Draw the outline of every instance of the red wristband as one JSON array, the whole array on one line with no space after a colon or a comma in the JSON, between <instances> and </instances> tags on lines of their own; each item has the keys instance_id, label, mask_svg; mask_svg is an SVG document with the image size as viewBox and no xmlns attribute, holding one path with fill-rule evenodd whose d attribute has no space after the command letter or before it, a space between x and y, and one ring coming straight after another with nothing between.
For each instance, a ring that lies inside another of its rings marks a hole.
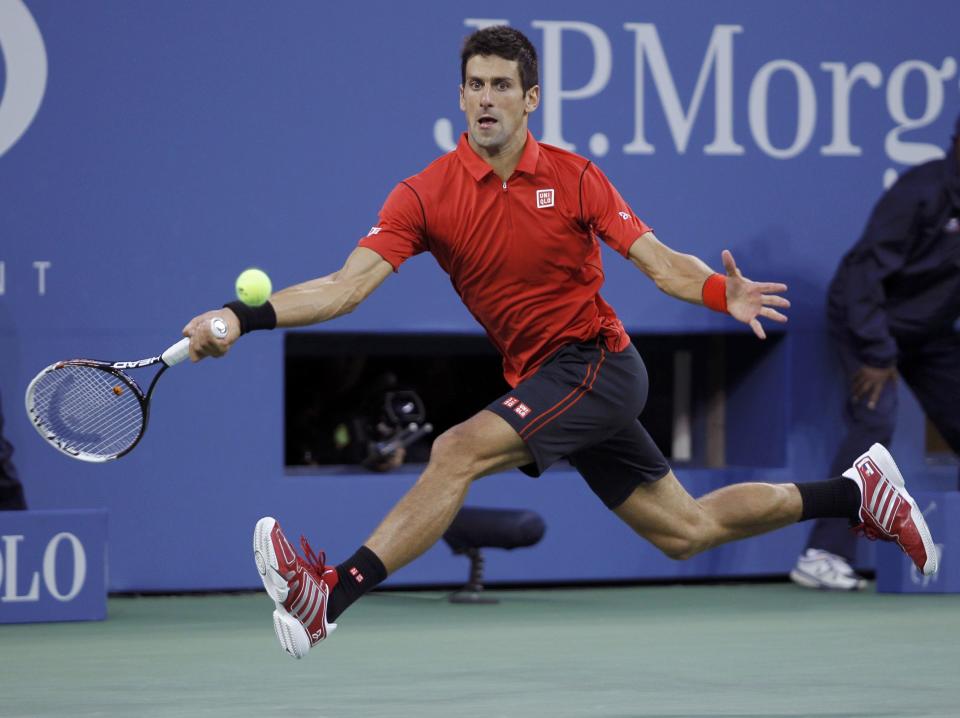
<instances>
[{"instance_id":1,"label":"red wristband","mask_svg":"<svg viewBox=\"0 0 960 718\"><path fill-rule=\"evenodd\" d=\"M726 296L726 276L719 273L714 273L707 278L702 287L702 299L704 306L715 311L726 313L728 312Z\"/></svg>"}]
</instances>

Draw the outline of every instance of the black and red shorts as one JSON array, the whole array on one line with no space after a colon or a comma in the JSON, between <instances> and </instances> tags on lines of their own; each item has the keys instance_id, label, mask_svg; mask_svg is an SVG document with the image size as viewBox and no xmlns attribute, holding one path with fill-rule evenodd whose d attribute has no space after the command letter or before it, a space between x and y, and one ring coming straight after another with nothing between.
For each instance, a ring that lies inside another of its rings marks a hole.
<instances>
[{"instance_id":1,"label":"black and red shorts","mask_svg":"<svg viewBox=\"0 0 960 718\"><path fill-rule=\"evenodd\" d=\"M585 479L590 487L609 508L616 508L640 485L658 480L669 472L670 466L638 419L646 401L648 390L648 377L643 361L632 344L620 352L610 352L599 338L590 341L568 345L555 354L530 377L486 408L506 420L519 433L536 462L520 469L529 476L538 476L557 460L566 458Z\"/></svg>"}]
</instances>

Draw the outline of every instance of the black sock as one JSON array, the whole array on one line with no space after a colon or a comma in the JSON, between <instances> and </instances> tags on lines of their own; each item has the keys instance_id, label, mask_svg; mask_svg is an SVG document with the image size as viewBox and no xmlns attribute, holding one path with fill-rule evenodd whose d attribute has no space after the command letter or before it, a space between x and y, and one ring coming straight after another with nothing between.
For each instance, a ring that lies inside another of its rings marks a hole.
<instances>
[{"instance_id":1,"label":"black sock","mask_svg":"<svg viewBox=\"0 0 960 718\"><path fill-rule=\"evenodd\" d=\"M818 518L844 517L855 523L860 523L859 510L861 506L861 496L860 489L854 481L843 477L839 477L828 480L811 482L796 483L802 499L802 510L801 521Z\"/></svg>"},{"instance_id":2,"label":"black sock","mask_svg":"<svg viewBox=\"0 0 960 718\"><path fill-rule=\"evenodd\" d=\"M387 571L382 562L374 552L364 545L357 550L354 555L336 567L338 575L338 582L331 592L328 602L327 611L327 617L329 621L334 621L354 602L367 592L383 581L387 576Z\"/></svg>"}]
</instances>

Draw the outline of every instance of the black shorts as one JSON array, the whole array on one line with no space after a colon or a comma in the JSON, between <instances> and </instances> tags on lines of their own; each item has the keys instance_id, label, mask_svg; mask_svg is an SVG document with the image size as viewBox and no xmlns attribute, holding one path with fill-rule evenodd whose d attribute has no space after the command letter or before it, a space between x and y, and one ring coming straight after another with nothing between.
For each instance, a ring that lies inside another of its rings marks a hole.
<instances>
[{"instance_id":1,"label":"black shorts","mask_svg":"<svg viewBox=\"0 0 960 718\"><path fill-rule=\"evenodd\" d=\"M632 344L620 352L607 351L602 339L567 345L544 363L535 374L486 407L510 424L525 442L536 462L520 469L529 476L538 476L559 459L567 458L602 501L612 510L623 503L638 485L658 480L669 472L670 466L637 418L647 401L648 377L643 361Z\"/></svg>"}]
</instances>

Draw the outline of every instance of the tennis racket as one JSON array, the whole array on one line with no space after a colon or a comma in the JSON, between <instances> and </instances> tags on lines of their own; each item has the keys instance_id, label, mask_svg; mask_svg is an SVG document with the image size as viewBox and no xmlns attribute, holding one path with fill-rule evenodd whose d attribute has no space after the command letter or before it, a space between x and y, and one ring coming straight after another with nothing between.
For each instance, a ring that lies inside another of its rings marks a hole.
<instances>
[{"instance_id":1,"label":"tennis racket","mask_svg":"<svg viewBox=\"0 0 960 718\"><path fill-rule=\"evenodd\" d=\"M157 382L166 370L188 358L190 338L183 338L158 356L132 361L109 362L87 359L74 359L57 362L45 368L30 382L25 395L26 411L34 427L49 444L66 455L78 460L99 463L117 459L132 451L145 433L149 416L149 404ZM162 365L152 379L146 394L127 371L157 365ZM213 318L210 327L216 337L226 337L227 327L221 318Z\"/></svg>"}]
</instances>

